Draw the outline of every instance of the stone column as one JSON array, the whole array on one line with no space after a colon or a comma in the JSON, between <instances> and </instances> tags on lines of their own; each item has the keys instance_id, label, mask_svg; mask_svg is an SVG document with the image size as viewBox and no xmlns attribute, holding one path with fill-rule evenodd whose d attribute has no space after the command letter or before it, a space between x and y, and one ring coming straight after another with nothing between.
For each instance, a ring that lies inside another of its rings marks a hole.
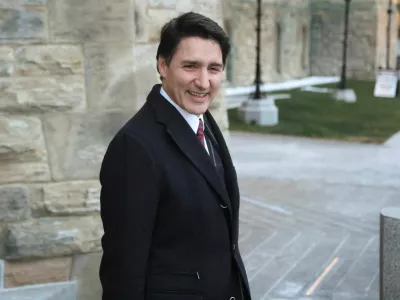
<instances>
[{"instance_id":1,"label":"stone column","mask_svg":"<svg viewBox=\"0 0 400 300\"><path fill-rule=\"evenodd\" d=\"M400 299L400 208L389 207L383 209L380 215L381 225L380 266L380 300L396 300Z\"/></svg>"}]
</instances>

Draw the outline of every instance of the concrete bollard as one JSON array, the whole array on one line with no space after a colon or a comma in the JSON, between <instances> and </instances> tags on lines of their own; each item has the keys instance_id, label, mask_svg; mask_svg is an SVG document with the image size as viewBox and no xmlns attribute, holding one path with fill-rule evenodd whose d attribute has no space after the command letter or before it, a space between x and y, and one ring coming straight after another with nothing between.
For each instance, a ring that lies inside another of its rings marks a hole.
<instances>
[{"instance_id":1,"label":"concrete bollard","mask_svg":"<svg viewBox=\"0 0 400 300\"><path fill-rule=\"evenodd\" d=\"M400 300L400 207L397 208L393 207L389 207L381 210L380 217L380 300Z\"/></svg>"}]
</instances>

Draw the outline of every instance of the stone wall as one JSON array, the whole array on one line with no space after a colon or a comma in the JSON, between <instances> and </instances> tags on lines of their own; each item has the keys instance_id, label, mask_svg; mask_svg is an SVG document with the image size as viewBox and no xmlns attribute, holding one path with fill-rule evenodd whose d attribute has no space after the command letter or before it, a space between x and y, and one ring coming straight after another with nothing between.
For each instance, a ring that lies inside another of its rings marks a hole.
<instances>
[{"instance_id":1,"label":"stone wall","mask_svg":"<svg viewBox=\"0 0 400 300\"><path fill-rule=\"evenodd\" d=\"M5 259L5 287L77 279L80 283L80 300L99 299L98 268L101 248L100 239L103 233L99 213L99 187L98 176L101 161L107 145L120 126L141 107L152 85L159 82L155 60L159 31L164 22L182 12L192 10L209 15L222 25L222 6L219 0L188 1L184 0L139 0L135 3L131 0L88 0L84 1L66 0L0 0L0 259ZM212 111L226 135L228 126L226 112L222 97L220 95L212 105Z\"/></svg>"},{"instance_id":2,"label":"stone wall","mask_svg":"<svg viewBox=\"0 0 400 300\"><path fill-rule=\"evenodd\" d=\"M265 82L273 82L302 77L309 75L309 41L310 21L308 0L290 1L277 1L269 0L262 2L262 27L261 44L262 80ZM232 60L233 68L232 83L236 85L244 85L253 84L255 77L256 45L256 5L255 1L232 1L233 12L231 17L232 21L231 37L234 45L234 50Z\"/></svg>"},{"instance_id":3,"label":"stone wall","mask_svg":"<svg viewBox=\"0 0 400 300\"><path fill-rule=\"evenodd\" d=\"M313 75L320 76L336 76L340 75L342 63L345 0L262 0L262 45L261 49L262 73L262 81L267 82L273 82ZM350 6L348 50L348 77L359 78L373 79L379 66L386 67L386 60L387 0L352 0ZM228 77L233 85L246 85L254 83L255 76L256 38L256 0L232 0L228 24L230 35L234 45L233 53L229 60ZM397 31L397 13L395 9L392 16L391 36L391 67L395 67L396 55Z\"/></svg>"},{"instance_id":4,"label":"stone wall","mask_svg":"<svg viewBox=\"0 0 400 300\"><path fill-rule=\"evenodd\" d=\"M379 66L386 67L386 55L387 1L377 0L352 0L350 4L348 48L347 57L347 75L352 78L367 79L375 79L376 70ZM326 0L322 1L312 1L311 6L311 44L310 48L311 70L311 75L323 75L327 76L340 75L343 53L343 46L344 16L345 8L344 1L336 0ZM395 67L396 55L397 29L396 20L396 13L392 15L391 46L391 67Z\"/></svg>"}]
</instances>

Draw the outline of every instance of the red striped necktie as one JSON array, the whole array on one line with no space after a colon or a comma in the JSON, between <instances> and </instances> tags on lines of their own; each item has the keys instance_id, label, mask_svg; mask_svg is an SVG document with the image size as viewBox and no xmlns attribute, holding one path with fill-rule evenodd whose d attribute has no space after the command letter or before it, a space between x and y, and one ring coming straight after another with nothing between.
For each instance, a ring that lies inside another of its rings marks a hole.
<instances>
[{"instance_id":1,"label":"red striped necktie","mask_svg":"<svg viewBox=\"0 0 400 300\"><path fill-rule=\"evenodd\" d=\"M196 134L198 137L203 146L205 147L204 136L204 125L202 120L200 118L199 120L199 126L197 132L197 134Z\"/></svg>"}]
</instances>

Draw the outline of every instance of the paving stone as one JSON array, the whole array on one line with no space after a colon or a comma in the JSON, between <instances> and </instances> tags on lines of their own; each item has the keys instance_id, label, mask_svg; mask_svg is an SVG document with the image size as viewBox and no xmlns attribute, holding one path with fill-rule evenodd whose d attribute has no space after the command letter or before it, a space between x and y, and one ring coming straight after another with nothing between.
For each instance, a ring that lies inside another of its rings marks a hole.
<instances>
[{"instance_id":1,"label":"paving stone","mask_svg":"<svg viewBox=\"0 0 400 300\"><path fill-rule=\"evenodd\" d=\"M263 265L255 274L250 275L250 284L252 289L252 293L255 299L265 299L268 295L301 260L309 254L321 238L321 234L315 234L311 232L299 233L293 237L291 241L285 245L286 247Z\"/></svg>"},{"instance_id":2,"label":"paving stone","mask_svg":"<svg viewBox=\"0 0 400 300\"><path fill-rule=\"evenodd\" d=\"M271 296L279 298L277 297L295 298L301 296L301 293L306 293L307 289L309 289L311 285L323 271L326 266L330 264L335 257L336 254L347 240L346 238L334 236L330 236L326 235L322 241L318 243L304 259L300 261L294 269L271 291Z\"/></svg>"},{"instance_id":3,"label":"paving stone","mask_svg":"<svg viewBox=\"0 0 400 300\"><path fill-rule=\"evenodd\" d=\"M325 277L323 281L319 286L315 293L316 295L323 294L332 294L337 290L338 286L342 281L344 275L348 272L351 267L360 257L360 256L371 243L371 238L363 238L356 236L351 236L343 247L339 251L336 256L339 260L330 273ZM370 274L374 274L376 271L376 264L369 265L369 270Z\"/></svg>"},{"instance_id":4,"label":"paving stone","mask_svg":"<svg viewBox=\"0 0 400 300\"><path fill-rule=\"evenodd\" d=\"M371 239L370 242L361 254L359 258L352 263L348 271L338 284L337 291L353 295L363 290L367 290L367 288L372 282L376 277L379 270L379 236Z\"/></svg>"}]
</instances>

